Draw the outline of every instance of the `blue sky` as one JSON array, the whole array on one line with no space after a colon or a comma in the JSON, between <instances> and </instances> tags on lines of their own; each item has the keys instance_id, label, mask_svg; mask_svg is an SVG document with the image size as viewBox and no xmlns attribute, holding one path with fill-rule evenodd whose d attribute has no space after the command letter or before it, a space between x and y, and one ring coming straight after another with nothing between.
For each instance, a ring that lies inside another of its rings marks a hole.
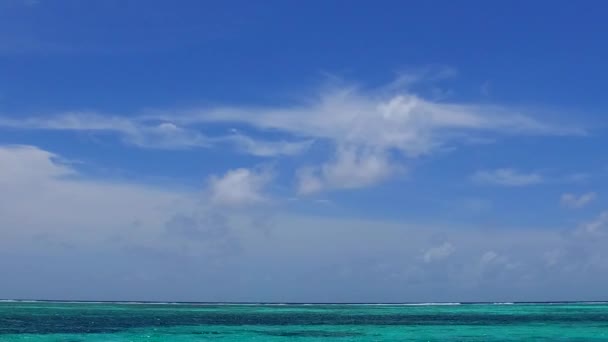
<instances>
[{"instance_id":1,"label":"blue sky","mask_svg":"<svg viewBox=\"0 0 608 342\"><path fill-rule=\"evenodd\" d=\"M605 6L601 1L467 2L266 1L262 4L243 1L89 1L0 0L0 257L0 271L9 278L0 282L0 298L222 301L471 301L603 299L608 281L608 210L605 199L608 177L605 81L608 77Z\"/></svg>"}]
</instances>

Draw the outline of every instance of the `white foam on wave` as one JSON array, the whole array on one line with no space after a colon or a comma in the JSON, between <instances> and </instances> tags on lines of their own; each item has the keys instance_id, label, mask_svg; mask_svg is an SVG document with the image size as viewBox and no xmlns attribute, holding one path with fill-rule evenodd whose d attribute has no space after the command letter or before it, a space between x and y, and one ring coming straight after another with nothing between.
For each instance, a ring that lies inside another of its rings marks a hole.
<instances>
[{"instance_id":1,"label":"white foam on wave","mask_svg":"<svg viewBox=\"0 0 608 342\"><path fill-rule=\"evenodd\" d=\"M0 301L2 303L36 303L41 302L43 301L33 300L21 300L7 299L3 299L1 300Z\"/></svg>"},{"instance_id":2,"label":"white foam on wave","mask_svg":"<svg viewBox=\"0 0 608 342\"><path fill-rule=\"evenodd\" d=\"M226 302L222 303L204 302L157 302L135 301L76 301L42 300L1 299L0 303L30 303L53 304L98 304L121 305L156 305L161 306L165 305L182 306L278 306L383 306L387 307L394 306L446 306L469 305L532 305L536 304L543 305L607 305L608 301L569 302L541 302L537 303L500 302L474 302L470 303L452 302L436 302L414 303L257 303L253 302L247 303L234 303Z\"/></svg>"},{"instance_id":3,"label":"white foam on wave","mask_svg":"<svg viewBox=\"0 0 608 342\"><path fill-rule=\"evenodd\" d=\"M448 306L461 305L463 304L458 302L448 303L443 303L439 302L441 303L418 303L404 304L402 305L413 306Z\"/></svg>"},{"instance_id":4,"label":"white foam on wave","mask_svg":"<svg viewBox=\"0 0 608 342\"><path fill-rule=\"evenodd\" d=\"M320 304L323 305L343 305L366 306L447 306L462 305L462 303L456 302L429 302L427 303L364 303L356 304L358 303L336 304Z\"/></svg>"}]
</instances>

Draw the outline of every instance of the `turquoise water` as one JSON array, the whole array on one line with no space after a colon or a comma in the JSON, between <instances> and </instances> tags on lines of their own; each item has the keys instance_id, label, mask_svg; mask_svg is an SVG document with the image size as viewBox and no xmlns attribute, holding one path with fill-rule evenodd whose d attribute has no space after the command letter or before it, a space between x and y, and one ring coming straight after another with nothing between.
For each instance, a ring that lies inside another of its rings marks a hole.
<instances>
[{"instance_id":1,"label":"turquoise water","mask_svg":"<svg viewBox=\"0 0 608 342\"><path fill-rule=\"evenodd\" d=\"M516 304L510 305L488 304L438 305L220 305L99 303L1 302L0 307L0 341L197 341L376 341L608 341L608 304L579 303L561 304Z\"/></svg>"}]
</instances>

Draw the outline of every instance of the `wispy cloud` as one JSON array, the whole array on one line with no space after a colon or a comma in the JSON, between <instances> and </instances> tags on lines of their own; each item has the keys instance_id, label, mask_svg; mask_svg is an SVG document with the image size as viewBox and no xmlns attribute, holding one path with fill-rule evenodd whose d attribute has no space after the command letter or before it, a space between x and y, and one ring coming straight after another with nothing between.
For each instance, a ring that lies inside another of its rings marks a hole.
<instances>
[{"instance_id":1,"label":"wispy cloud","mask_svg":"<svg viewBox=\"0 0 608 342\"><path fill-rule=\"evenodd\" d=\"M538 173L527 173L509 168L501 168L503 169L489 170L484 170L478 171L471 176L472 181L479 184L483 184L515 187L532 185L541 183L545 180L542 175Z\"/></svg>"},{"instance_id":2,"label":"wispy cloud","mask_svg":"<svg viewBox=\"0 0 608 342\"><path fill-rule=\"evenodd\" d=\"M304 152L313 143L311 139L289 141L285 140L273 141L257 140L240 133L212 137L204 134L198 128L179 125L169 120L148 120L137 117L116 116L85 112L70 112L50 117L34 117L19 119L0 117L0 127L16 129L39 130L54 130L96 133L104 132L113 133L120 137L126 143L148 149L176 149L205 148L228 144L247 154L263 157L270 157L284 155L294 155Z\"/></svg>"},{"instance_id":3,"label":"wispy cloud","mask_svg":"<svg viewBox=\"0 0 608 342\"><path fill-rule=\"evenodd\" d=\"M235 144L238 149L244 153L256 156L265 157L282 156L280 155L291 156L300 154L307 150L312 144L314 140L288 141L283 140L275 141L267 141L252 139L251 137L238 133L235 134L210 140L216 142L220 142L224 141Z\"/></svg>"},{"instance_id":4,"label":"wispy cloud","mask_svg":"<svg viewBox=\"0 0 608 342\"><path fill-rule=\"evenodd\" d=\"M232 105L186 110L158 111L144 115L120 116L73 112L59 115L19 119L0 117L0 128L85 131L107 131L116 133L127 143L146 148L194 148L220 146L228 143L241 152L263 157L291 156L303 153L316 141L334 147L334 156L320 165L313 165L301 172L300 193L308 193L333 189L354 188L372 185L390 177L395 169L404 169L408 159L435 152L440 149L506 135L584 135L586 130L574 125L562 125L539 119L527 112L506 106L469 103L453 103L424 98L408 88L423 81L420 75L405 77L396 85L366 90L353 86L325 88L301 103L264 107ZM479 176L503 185L524 185L541 182L541 175L525 175L506 169ZM207 125L224 123L244 126L243 131L214 137L202 132ZM283 139L257 139L251 138L269 131L280 133Z\"/></svg>"},{"instance_id":5,"label":"wispy cloud","mask_svg":"<svg viewBox=\"0 0 608 342\"><path fill-rule=\"evenodd\" d=\"M560 202L562 206L569 208L576 209L584 207L593 201L597 198L597 194L593 192L589 192L579 195L568 193L563 194L560 198Z\"/></svg>"},{"instance_id":6,"label":"wispy cloud","mask_svg":"<svg viewBox=\"0 0 608 342\"><path fill-rule=\"evenodd\" d=\"M144 123L132 118L126 117L106 115L88 112L69 112L58 115L47 117L32 117L23 119L7 118L0 117L0 127L16 129L73 131L82 132L105 132L114 133L121 137L125 142L144 148L150 148L173 149L197 147L208 147L211 143L208 138L197 131L179 126L169 121L159 121L151 123Z\"/></svg>"},{"instance_id":7,"label":"wispy cloud","mask_svg":"<svg viewBox=\"0 0 608 342\"><path fill-rule=\"evenodd\" d=\"M186 112L181 116L173 116L174 120L188 124L206 122L235 122L246 123L258 128L278 130L300 136L314 137L344 144L353 144L401 151L410 157L430 152L446 143L459 141L465 136L487 133L543 135L563 135L584 134L584 130L579 128L548 124L509 108L494 106L454 104L442 102L433 102L407 92L386 96L362 92L354 88L339 88L320 94L306 105L280 108L250 108L230 107Z\"/></svg>"}]
</instances>

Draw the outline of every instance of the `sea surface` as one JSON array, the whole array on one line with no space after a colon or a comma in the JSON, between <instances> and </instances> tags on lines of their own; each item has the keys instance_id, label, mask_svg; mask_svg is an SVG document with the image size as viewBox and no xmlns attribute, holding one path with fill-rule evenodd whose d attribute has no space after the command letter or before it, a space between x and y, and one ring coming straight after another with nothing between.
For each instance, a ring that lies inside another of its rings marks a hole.
<instances>
[{"instance_id":1,"label":"sea surface","mask_svg":"<svg viewBox=\"0 0 608 342\"><path fill-rule=\"evenodd\" d=\"M313 304L247 304L104 303L17 302L4 301L0 303L0 341L175 341L337 341L604 341L608 341L608 303L529 303L461 304L457 303L380 305L340 304L325 305Z\"/></svg>"}]
</instances>

